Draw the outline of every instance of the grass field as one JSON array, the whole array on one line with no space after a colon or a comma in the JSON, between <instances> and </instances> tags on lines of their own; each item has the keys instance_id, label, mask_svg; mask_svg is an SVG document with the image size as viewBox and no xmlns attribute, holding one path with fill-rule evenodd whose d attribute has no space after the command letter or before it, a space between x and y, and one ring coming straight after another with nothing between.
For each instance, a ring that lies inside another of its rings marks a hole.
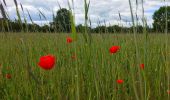
<instances>
[{"instance_id":1,"label":"grass field","mask_svg":"<svg viewBox=\"0 0 170 100\"><path fill-rule=\"evenodd\" d=\"M70 44L66 43L66 38L68 34L58 35L60 34L18 34L14 33L7 36L0 34L0 99L3 100L69 100L77 100L75 99L84 100L134 100L138 99L153 100L168 100L170 92L169 87L170 87L168 82L169 76L170 57L170 50L167 52L165 48L166 46L165 40L166 36L162 34L150 34L147 40L147 43L145 43L144 35L137 35L137 43L139 55L136 58L134 39L132 34L122 34L92 35L93 39L91 45L86 44L82 36L79 34L78 40ZM56 63L54 69L47 71L40 68L37 63L38 63L40 57L48 54L53 54L56 58ZM110 54L109 49L112 45L117 45L121 47L118 52L114 54ZM121 78L124 82L120 85L116 81ZM143 63L146 66L142 70L139 65ZM11 75L11 78L6 78L7 73ZM170 35L168 35L168 39L170 39Z\"/></svg>"}]
</instances>

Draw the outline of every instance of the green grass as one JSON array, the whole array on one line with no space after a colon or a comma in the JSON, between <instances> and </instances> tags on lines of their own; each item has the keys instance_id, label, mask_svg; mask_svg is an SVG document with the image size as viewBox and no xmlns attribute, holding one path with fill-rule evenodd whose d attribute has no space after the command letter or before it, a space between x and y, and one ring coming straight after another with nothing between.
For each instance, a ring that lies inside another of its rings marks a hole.
<instances>
[{"instance_id":1,"label":"green grass","mask_svg":"<svg viewBox=\"0 0 170 100\"><path fill-rule=\"evenodd\" d=\"M145 64L145 69L141 71L142 80L142 84L140 84L138 67L139 68L141 64L136 64L139 66L135 66L136 60L134 40L133 34L108 34L103 36L95 34L91 35L93 39L91 45L87 45L81 34L78 39L78 40L70 44L67 44L66 41L67 34L39 34L41 33L33 34L25 34L13 33L6 37L2 34L0 34L0 61L2 74L0 76L0 99L9 100L28 100L32 99L37 100L67 100L65 99L73 100L78 99L83 100L95 100L136 100L135 96L134 87L137 91L139 98L141 98L140 87L144 90L142 94L149 100L167 100L168 96L167 90L169 90L168 88L166 68L165 61L167 61L166 57L168 54L169 58L170 52L166 53L166 46L165 35L161 34L149 34L147 42L148 47L147 50L147 60ZM40 56L49 54L52 54L56 56L57 62L54 69L47 71L39 68L37 64ZM140 63L144 63L145 41L145 35L137 35L137 42L139 55L140 59ZM109 48L114 45L118 45L121 46L120 51L115 54L111 55L109 52ZM31 68L32 72L41 83L37 83L28 73L27 68ZM123 79L124 83L120 85L116 83L116 79ZM10 79L6 79L5 76L8 72L13 77ZM70 57L76 54L76 58L75 60ZM168 35L169 40L170 39L170 35ZM20 41L23 40L24 44ZM79 96L77 99L77 94Z\"/></svg>"}]
</instances>

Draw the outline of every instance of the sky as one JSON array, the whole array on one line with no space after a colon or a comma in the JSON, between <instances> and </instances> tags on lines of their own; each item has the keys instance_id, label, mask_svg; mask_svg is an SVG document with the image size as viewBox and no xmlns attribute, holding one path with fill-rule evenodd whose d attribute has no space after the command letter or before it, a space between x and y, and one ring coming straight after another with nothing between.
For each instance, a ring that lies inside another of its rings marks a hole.
<instances>
[{"instance_id":1,"label":"sky","mask_svg":"<svg viewBox=\"0 0 170 100\"><path fill-rule=\"evenodd\" d=\"M93 27L95 27L100 24L101 25L122 25L127 26L131 25L131 17L129 5L129 0L90 0L89 18L91 19L91 23ZM22 4L25 11L25 17L26 15L28 21L30 22L26 9L29 11L32 18L34 22L40 25L48 24L48 23L52 21L52 15L54 11L56 15L57 10L59 10L59 6L58 5L59 3L62 8L68 8L68 0L17 0L19 5L20 3ZM153 21L152 18L153 13L157 10L162 6L166 4L162 1L164 0L144 0L144 4L145 16L147 20L148 25L151 26L152 26ZM74 9L76 25L85 23L84 22L84 0L74 0ZM13 19L17 18L16 14L15 5L13 0L5 0L7 4L7 8L6 6L5 8L11 19ZM138 0L139 3L137 13L140 20L142 17L142 9L141 0ZM47 20L43 19L40 20L38 9L42 12L44 13L47 18ZM136 13L136 0L131 0L132 2L133 12ZM167 5L170 5L170 0L167 0ZM119 18L119 12L120 14L122 19L120 21ZM3 2L3 0L0 0L1 2L2 4ZM21 14L22 18L23 20L23 14ZM19 7L20 11L21 11L20 5Z\"/></svg>"}]
</instances>

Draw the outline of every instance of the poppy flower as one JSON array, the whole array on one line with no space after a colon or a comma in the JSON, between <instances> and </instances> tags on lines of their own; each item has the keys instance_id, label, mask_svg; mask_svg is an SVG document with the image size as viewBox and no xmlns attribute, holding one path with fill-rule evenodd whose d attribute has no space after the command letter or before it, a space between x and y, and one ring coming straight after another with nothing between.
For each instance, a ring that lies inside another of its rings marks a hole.
<instances>
[{"instance_id":1,"label":"poppy flower","mask_svg":"<svg viewBox=\"0 0 170 100\"><path fill-rule=\"evenodd\" d=\"M143 69L144 69L144 64L140 64L140 68Z\"/></svg>"},{"instance_id":2,"label":"poppy flower","mask_svg":"<svg viewBox=\"0 0 170 100\"><path fill-rule=\"evenodd\" d=\"M67 43L71 43L73 41L71 37L67 37Z\"/></svg>"},{"instance_id":3,"label":"poppy flower","mask_svg":"<svg viewBox=\"0 0 170 100\"><path fill-rule=\"evenodd\" d=\"M170 94L170 90L167 90L167 93Z\"/></svg>"},{"instance_id":4,"label":"poppy flower","mask_svg":"<svg viewBox=\"0 0 170 100\"><path fill-rule=\"evenodd\" d=\"M9 79L11 79L11 74L6 74L6 78Z\"/></svg>"},{"instance_id":5,"label":"poppy flower","mask_svg":"<svg viewBox=\"0 0 170 100\"><path fill-rule=\"evenodd\" d=\"M120 46L113 46L109 49L111 54L116 53L120 48Z\"/></svg>"},{"instance_id":6,"label":"poppy flower","mask_svg":"<svg viewBox=\"0 0 170 100\"><path fill-rule=\"evenodd\" d=\"M53 68L55 64L55 57L52 55L45 55L47 56L42 56L41 55L40 60L38 64L40 67L46 70L49 70Z\"/></svg>"},{"instance_id":7,"label":"poppy flower","mask_svg":"<svg viewBox=\"0 0 170 100\"><path fill-rule=\"evenodd\" d=\"M71 56L72 59L75 60L76 59L76 55Z\"/></svg>"},{"instance_id":8,"label":"poppy flower","mask_svg":"<svg viewBox=\"0 0 170 100\"><path fill-rule=\"evenodd\" d=\"M124 81L122 79L118 79L117 82L118 84L122 84Z\"/></svg>"}]
</instances>

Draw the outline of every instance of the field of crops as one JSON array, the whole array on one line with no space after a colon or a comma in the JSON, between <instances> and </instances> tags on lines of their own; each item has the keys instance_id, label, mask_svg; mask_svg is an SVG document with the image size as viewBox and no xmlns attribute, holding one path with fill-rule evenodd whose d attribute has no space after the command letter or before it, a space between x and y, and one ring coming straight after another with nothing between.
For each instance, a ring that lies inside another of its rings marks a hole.
<instances>
[{"instance_id":1,"label":"field of crops","mask_svg":"<svg viewBox=\"0 0 170 100\"><path fill-rule=\"evenodd\" d=\"M170 78L169 74L170 70L169 65L170 67L170 50L166 50L166 35L160 34L150 34L146 42L144 35L137 35L137 49L135 45L133 34L110 34L105 35L93 34L91 43L87 44L81 35L78 35L78 40L68 43L66 40L69 34L42 34L38 33L31 34L13 33L6 36L0 33L0 99L3 100L69 100L77 100L75 99L84 100L133 100L139 99L152 100L168 100L170 92L169 88L170 86L169 82ZM55 56L55 66L50 70L45 70L38 65L40 57L48 54ZM120 46L119 50L115 53L110 53L109 49L113 46ZM168 39L170 39L169 35Z\"/></svg>"}]
</instances>

